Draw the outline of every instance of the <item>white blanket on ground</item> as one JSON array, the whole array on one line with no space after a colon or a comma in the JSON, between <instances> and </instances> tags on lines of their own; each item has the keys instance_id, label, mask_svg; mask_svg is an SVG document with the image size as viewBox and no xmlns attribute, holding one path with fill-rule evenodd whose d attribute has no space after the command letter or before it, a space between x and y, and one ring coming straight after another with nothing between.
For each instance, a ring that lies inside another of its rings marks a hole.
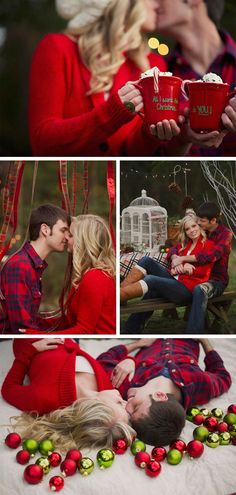
<instances>
[{"instance_id":1,"label":"white blanket on ground","mask_svg":"<svg viewBox=\"0 0 236 495\"><path fill-rule=\"evenodd\" d=\"M162 473L156 478L150 479L143 471L135 466L132 454L128 452L121 456L117 455L113 466L105 470L100 470L97 465L92 473L87 478L76 473L73 477L65 478L65 485L61 493L65 495L96 495L100 493L104 495L128 495L130 492L139 495L146 493L150 495L194 495L198 494L205 495L230 495L236 492L236 446L230 445L212 449L205 446L204 453L201 458L192 461L186 456L178 466L169 466L165 460L162 464ZM22 478L24 468L15 461L16 450L8 449L3 442L8 431L9 417L18 413L17 409L9 405L0 396L0 495L43 495L50 493L48 483L50 477L60 473L59 468L54 468L43 480L39 485L28 485ZM211 339L216 349L222 356L226 366L233 378L233 384L227 393L220 397L210 401L207 408L220 407L224 410L232 403L236 403L236 339L230 338ZM119 343L125 342L125 339L82 339L79 344L95 357L108 348ZM13 358L11 347L11 340L0 342L0 386L12 362ZM187 442L192 440L192 432L195 426L187 422L181 437ZM95 461L97 451L83 451L83 455L87 454ZM201 353L200 363L203 367L203 353ZM147 446L147 451L151 452L151 447Z\"/></svg>"}]
</instances>

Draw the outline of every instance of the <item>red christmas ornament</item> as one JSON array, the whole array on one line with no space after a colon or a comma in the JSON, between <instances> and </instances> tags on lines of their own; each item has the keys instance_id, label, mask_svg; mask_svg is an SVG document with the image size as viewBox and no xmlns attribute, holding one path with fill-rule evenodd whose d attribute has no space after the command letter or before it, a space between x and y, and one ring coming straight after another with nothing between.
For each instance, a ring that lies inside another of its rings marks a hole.
<instances>
[{"instance_id":1,"label":"red christmas ornament","mask_svg":"<svg viewBox=\"0 0 236 495\"><path fill-rule=\"evenodd\" d=\"M213 432L217 430L218 428L218 422L216 418L212 416L205 419L203 423L206 428L207 428L209 432Z\"/></svg>"},{"instance_id":2,"label":"red christmas ornament","mask_svg":"<svg viewBox=\"0 0 236 495\"><path fill-rule=\"evenodd\" d=\"M158 462L154 460L152 460L146 465L145 469L145 473L150 477L156 477L160 474L161 470L161 464Z\"/></svg>"},{"instance_id":3,"label":"red christmas ornament","mask_svg":"<svg viewBox=\"0 0 236 495\"><path fill-rule=\"evenodd\" d=\"M77 467L77 466L76 462L71 459L65 459L61 464L60 468L63 475L64 476L71 476L75 474Z\"/></svg>"},{"instance_id":4,"label":"red christmas ornament","mask_svg":"<svg viewBox=\"0 0 236 495\"><path fill-rule=\"evenodd\" d=\"M204 420L204 416L201 414L197 414L197 415L193 417L193 423L197 425L201 425L202 424Z\"/></svg>"},{"instance_id":5,"label":"red christmas ornament","mask_svg":"<svg viewBox=\"0 0 236 495\"><path fill-rule=\"evenodd\" d=\"M183 453L184 452L185 452L187 448L186 444L183 440L179 439L178 439L174 441L170 444L170 449L176 449Z\"/></svg>"},{"instance_id":6,"label":"red christmas ornament","mask_svg":"<svg viewBox=\"0 0 236 495\"><path fill-rule=\"evenodd\" d=\"M72 449L67 452L65 460L66 459L70 459L76 462L76 463L80 461L82 457L82 453L78 450L76 449Z\"/></svg>"},{"instance_id":7,"label":"red christmas ornament","mask_svg":"<svg viewBox=\"0 0 236 495\"><path fill-rule=\"evenodd\" d=\"M221 422L217 424L219 425L218 426L217 428L218 432L223 433L227 431L228 431L228 424L225 422Z\"/></svg>"},{"instance_id":8,"label":"red christmas ornament","mask_svg":"<svg viewBox=\"0 0 236 495\"><path fill-rule=\"evenodd\" d=\"M24 471L24 479L30 484L37 484L42 480L43 476L43 471L42 467L36 464L31 464L27 466Z\"/></svg>"},{"instance_id":9,"label":"red christmas ornament","mask_svg":"<svg viewBox=\"0 0 236 495\"><path fill-rule=\"evenodd\" d=\"M192 458L196 458L200 457L203 453L204 449L204 447L203 443L197 440L191 440L187 445L187 451L190 457Z\"/></svg>"},{"instance_id":10,"label":"red christmas ornament","mask_svg":"<svg viewBox=\"0 0 236 495\"><path fill-rule=\"evenodd\" d=\"M16 457L16 461L20 464L22 465L27 464L30 459L30 453L26 450L21 450L17 452Z\"/></svg>"},{"instance_id":11,"label":"red christmas ornament","mask_svg":"<svg viewBox=\"0 0 236 495\"><path fill-rule=\"evenodd\" d=\"M151 454L153 459L159 462L163 461L165 458L167 454L166 449L163 447L154 447L152 450Z\"/></svg>"},{"instance_id":12,"label":"red christmas ornament","mask_svg":"<svg viewBox=\"0 0 236 495\"><path fill-rule=\"evenodd\" d=\"M63 488L64 484L64 479L60 476L53 476L49 481L49 486L51 491L59 491Z\"/></svg>"},{"instance_id":13,"label":"red christmas ornament","mask_svg":"<svg viewBox=\"0 0 236 495\"><path fill-rule=\"evenodd\" d=\"M150 455L146 452L139 452L135 455L134 460L136 465L141 468L145 468L147 464L151 461L151 459Z\"/></svg>"},{"instance_id":14,"label":"red christmas ornament","mask_svg":"<svg viewBox=\"0 0 236 495\"><path fill-rule=\"evenodd\" d=\"M48 457L49 462L51 467L55 467L59 466L62 460L62 459L61 455L57 452L52 452Z\"/></svg>"},{"instance_id":15,"label":"red christmas ornament","mask_svg":"<svg viewBox=\"0 0 236 495\"><path fill-rule=\"evenodd\" d=\"M115 440L113 444L112 449L116 454L121 455L125 453L128 447L128 444L126 440L121 438L122 439L119 439Z\"/></svg>"},{"instance_id":16,"label":"red christmas ornament","mask_svg":"<svg viewBox=\"0 0 236 495\"><path fill-rule=\"evenodd\" d=\"M236 414L236 404L231 404L228 408L227 413L232 413Z\"/></svg>"},{"instance_id":17,"label":"red christmas ornament","mask_svg":"<svg viewBox=\"0 0 236 495\"><path fill-rule=\"evenodd\" d=\"M16 433L9 433L5 439L5 443L9 448L13 449L18 448L21 443L21 436Z\"/></svg>"}]
</instances>

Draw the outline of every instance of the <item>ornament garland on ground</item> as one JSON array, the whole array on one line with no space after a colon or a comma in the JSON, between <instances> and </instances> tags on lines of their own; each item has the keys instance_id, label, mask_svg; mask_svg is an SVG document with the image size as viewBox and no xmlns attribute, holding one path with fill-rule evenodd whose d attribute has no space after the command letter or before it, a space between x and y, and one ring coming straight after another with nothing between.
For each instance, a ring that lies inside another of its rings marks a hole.
<instances>
[{"instance_id":1,"label":"ornament garland on ground","mask_svg":"<svg viewBox=\"0 0 236 495\"><path fill-rule=\"evenodd\" d=\"M146 475L152 478L158 477L164 468L162 464L177 465L186 457L192 460L198 458L204 454L204 444L211 448L215 448L219 446L236 445L236 404L231 404L224 415L223 409L215 408L211 410L194 407L189 408L186 413L186 418L196 426L193 431L193 439L187 443L182 439L177 439L170 444L168 450L164 447L153 447L150 454L146 451L146 444L136 437L130 445L130 451L138 468L143 470ZM38 484L56 467L60 467L60 473L51 477L49 481L49 490L54 491L60 491L64 486L66 477L73 476L78 472L85 477L91 474L95 468L95 462L90 457L86 457L77 449L70 449L62 461L62 455L56 451L53 442L47 438L39 442L32 438L22 440L18 433L9 433L5 439L5 445L11 449L21 448L15 456L17 462L22 465L29 464L23 470L23 479L30 484ZM119 437L114 443L112 448L103 448L98 451L96 457L96 464L101 470L111 467L115 460L116 455L123 455L128 449L129 445L125 439ZM39 456L34 463L28 464L31 459L39 453Z\"/></svg>"}]
</instances>

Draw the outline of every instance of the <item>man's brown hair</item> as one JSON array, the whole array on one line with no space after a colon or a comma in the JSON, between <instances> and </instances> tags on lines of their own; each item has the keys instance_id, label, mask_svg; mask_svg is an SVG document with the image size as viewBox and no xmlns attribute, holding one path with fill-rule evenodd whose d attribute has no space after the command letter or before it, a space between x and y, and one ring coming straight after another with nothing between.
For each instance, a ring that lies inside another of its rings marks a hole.
<instances>
[{"instance_id":1,"label":"man's brown hair","mask_svg":"<svg viewBox=\"0 0 236 495\"><path fill-rule=\"evenodd\" d=\"M167 394L168 398L168 401L160 402L162 401L156 401L151 398L151 404L149 412L146 416L143 416L139 419L133 421L131 415L131 421L132 427L136 430L138 438L150 445L159 446L163 446L169 444L178 438L185 424L185 411L183 407L172 394Z\"/></svg>"},{"instance_id":2,"label":"man's brown hair","mask_svg":"<svg viewBox=\"0 0 236 495\"><path fill-rule=\"evenodd\" d=\"M58 220L61 220L68 223L68 227L70 224L70 217L65 210L57 206L50 204L44 204L33 210L31 214L29 227L29 231L30 241L34 241L38 239L40 230L42 224L45 224L49 226L51 230Z\"/></svg>"},{"instance_id":3,"label":"man's brown hair","mask_svg":"<svg viewBox=\"0 0 236 495\"><path fill-rule=\"evenodd\" d=\"M207 8L208 14L208 15L213 22L218 26L220 23L222 16L224 12L225 4L225 0L204 0L205 3Z\"/></svg>"}]
</instances>

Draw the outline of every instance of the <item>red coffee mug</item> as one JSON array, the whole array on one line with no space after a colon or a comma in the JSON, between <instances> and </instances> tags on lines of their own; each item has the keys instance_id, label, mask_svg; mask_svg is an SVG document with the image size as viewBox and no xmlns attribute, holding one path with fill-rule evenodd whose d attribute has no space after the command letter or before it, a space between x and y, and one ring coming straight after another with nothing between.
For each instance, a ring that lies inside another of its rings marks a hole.
<instances>
[{"instance_id":1,"label":"red coffee mug","mask_svg":"<svg viewBox=\"0 0 236 495\"><path fill-rule=\"evenodd\" d=\"M199 132L203 131L206 132L210 132L216 130L222 130L222 125L221 116L230 98L236 94L236 91L230 92L230 88L229 84L205 82L185 81L183 85L183 89L187 84L189 101L190 112L189 116L190 126L194 131Z\"/></svg>"},{"instance_id":2,"label":"red coffee mug","mask_svg":"<svg viewBox=\"0 0 236 495\"><path fill-rule=\"evenodd\" d=\"M179 105L182 81L180 78L172 76L166 76L158 75L158 88L155 88L153 76L148 76L141 79L138 84L133 85L138 88L142 94L144 106L144 113L139 112L139 115L150 125L168 119L174 119L176 122L179 114Z\"/></svg>"}]
</instances>

